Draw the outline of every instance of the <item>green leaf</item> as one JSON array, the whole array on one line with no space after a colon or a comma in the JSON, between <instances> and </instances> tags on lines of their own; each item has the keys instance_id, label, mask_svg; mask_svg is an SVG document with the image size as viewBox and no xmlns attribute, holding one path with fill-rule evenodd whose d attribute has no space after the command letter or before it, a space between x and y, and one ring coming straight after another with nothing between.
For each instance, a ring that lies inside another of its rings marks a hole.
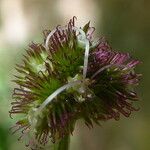
<instances>
[{"instance_id":1,"label":"green leaf","mask_svg":"<svg viewBox=\"0 0 150 150\"><path fill-rule=\"evenodd\" d=\"M88 30L90 26L89 27L90 23L90 20L83 28L83 30L86 34Z\"/></svg>"}]
</instances>

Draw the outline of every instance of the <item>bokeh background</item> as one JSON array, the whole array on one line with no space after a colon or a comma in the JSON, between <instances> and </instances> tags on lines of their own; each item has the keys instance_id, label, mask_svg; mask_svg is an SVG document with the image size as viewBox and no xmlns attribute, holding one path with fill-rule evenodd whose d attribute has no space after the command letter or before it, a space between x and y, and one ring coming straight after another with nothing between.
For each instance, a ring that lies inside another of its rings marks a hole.
<instances>
[{"instance_id":1,"label":"bokeh background","mask_svg":"<svg viewBox=\"0 0 150 150\"><path fill-rule=\"evenodd\" d=\"M94 130L90 130L79 122L78 122L73 136L71 140L71 150L84 150L82 149L91 150L150 150L150 91L150 33L150 0L71 0L14 0L0 0L0 150L23 150L28 149L24 146L24 142L17 142L17 135L11 135L8 129L15 123L15 119L10 119L8 113L10 109L11 96L14 85L10 80L14 79L13 75L15 71L14 68L16 63L20 62L22 55L27 47L29 42L33 41L36 42L42 42L42 31L45 29L52 29L59 24L63 25L76 15L78 19L77 24L81 26L90 20L91 21L91 25L96 27L96 31L95 36L105 36L114 49L130 52L135 58L139 58L143 63L138 67L137 71L143 74L143 76L139 88L137 89L140 97L138 104L141 108L139 112L133 113L130 118L126 118L122 117L120 121L110 121L102 123L102 127L95 126Z\"/></svg>"}]
</instances>

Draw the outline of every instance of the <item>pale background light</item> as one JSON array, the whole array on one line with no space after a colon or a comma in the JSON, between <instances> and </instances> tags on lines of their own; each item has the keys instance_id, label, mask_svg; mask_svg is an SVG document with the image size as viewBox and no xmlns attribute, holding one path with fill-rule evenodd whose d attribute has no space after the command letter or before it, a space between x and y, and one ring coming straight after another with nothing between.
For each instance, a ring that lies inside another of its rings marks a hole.
<instances>
[{"instance_id":1,"label":"pale background light","mask_svg":"<svg viewBox=\"0 0 150 150\"><path fill-rule=\"evenodd\" d=\"M2 39L2 38L11 44L16 44L21 43L27 38L28 30L27 21L24 14L22 4L22 0L2 0L0 4L1 10L2 20L3 24L1 29L0 32L1 33L0 36L1 36L0 39Z\"/></svg>"}]
</instances>

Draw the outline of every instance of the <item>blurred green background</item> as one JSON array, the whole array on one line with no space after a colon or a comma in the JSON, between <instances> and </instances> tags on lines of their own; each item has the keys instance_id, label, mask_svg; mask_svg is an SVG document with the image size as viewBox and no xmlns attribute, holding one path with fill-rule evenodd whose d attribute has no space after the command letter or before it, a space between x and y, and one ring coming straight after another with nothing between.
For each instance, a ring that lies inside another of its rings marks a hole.
<instances>
[{"instance_id":1,"label":"blurred green background","mask_svg":"<svg viewBox=\"0 0 150 150\"><path fill-rule=\"evenodd\" d=\"M11 96L14 85L11 81L15 72L14 68L16 63L20 62L22 55L27 47L28 43L32 41L37 42L42 42L42 31L45 29L53 29L56 25L60 24L64 25L68 20L74 16L77 16L78 20L78 25L82 25L90 20L91 20L91 25L96 27L96 36L105 36L109 41L114 49L130 52L134 57L140 59L143 63L138 67L137 71L143 75L139 88L137 89L140 97L138 104L141 108L139 112L133 113L130 118L126 118L122 117L120 121L110 121L102 123L102 127L95 126L94 130L90 130L81 123L78 122L73 136L71 140L71 150L84 150L82 149L91 150L150 150L150 128L149 130L150 122L150 94L149 90L150 86L150 29L150 0L73 0L54 0L56 1L48 0L0 0L0 150L25 150L24 142L18 142L17 139L18 135L11 135L8 129L15 123L15 119L10 119L8 112L10 110Z\"/></svg>"}]
</instances>

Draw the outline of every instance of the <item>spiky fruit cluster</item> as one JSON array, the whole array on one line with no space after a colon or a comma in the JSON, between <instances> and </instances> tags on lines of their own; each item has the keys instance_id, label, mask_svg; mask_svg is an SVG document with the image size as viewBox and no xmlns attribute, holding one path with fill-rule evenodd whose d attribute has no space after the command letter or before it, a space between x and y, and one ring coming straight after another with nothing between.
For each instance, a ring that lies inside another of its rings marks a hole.
<instances>
[{"instance_id":1,"label":"spiky fruit cluster","mask_svg":"<svg viewBox=\"0 0 150 150\"><path fill-rule=\"evenodd\" d=\"M75 17L64 27L59 26L53 31L44 31L44 44L30 44L27 53L24 57L22 65L17 65L16 69L19 73L14 81L17 83L18 87L14 89L12 108L9 115L16 114L23 114L19 121L16 124L16 130L20 130L23 132L20 138L32 131L32 137L29 143L32 143L33 139L39 144L45 145L48 142L49 138L54 142L73 132L76 120L83 119L85 123L88 127L92 127L94 121L97 125L103 120L113 119L118 120L121 114L128 117L132 111L136 111L137 109L133 107L132 102L138 100L137 95L134 90L134 87L138 84L140 75L135 73L134 70L135 67L140 61L131 59L128 53L115 52L102 37L96 42L94 41L92 36L95 28L90 27L88 22L83 28L78 28L76 31L75 22ZM85 66L83 66L85 59L84 52L85 54L85 47L84 43L80 42L80 37L83 35L78 30L82 30L84 32L89 43L89 47L88 64L86 77L83 81L82 73ZM49 103L39 112L38 109L44 103L46 99L58 89L63 86L74 81L82 81L77 84L69 88L67 88L62 92L53 98L53 100ZM46 46L44 45L50 33L51 35Z\"/></svg>"}]
</instances>

